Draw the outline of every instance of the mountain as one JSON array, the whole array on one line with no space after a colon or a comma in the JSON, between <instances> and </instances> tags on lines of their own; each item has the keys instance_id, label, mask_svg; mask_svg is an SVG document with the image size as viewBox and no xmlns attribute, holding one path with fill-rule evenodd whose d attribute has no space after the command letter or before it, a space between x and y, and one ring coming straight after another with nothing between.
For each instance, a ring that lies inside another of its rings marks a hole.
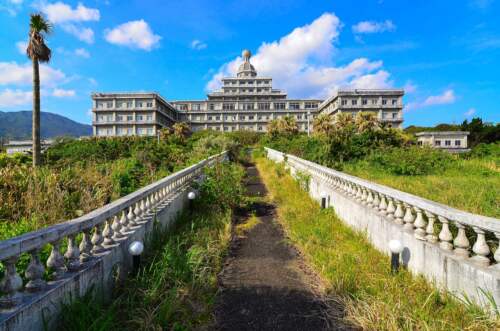
<instances>
[{"instance_id":1,"label":"mountain","mask_svg":"<svg viewBox=\"0 0 500 331\"><path fill-rule=\"evenodd\" d=\"M53 138L59 136L73 136L77 137L82 136L87 136L92 134L92 126L76 122L63 116L47 112L41 112L41 138ZM31 139L32 125L32 112L30 111L4 112L0 111L0 137L5 137L11 139Z\"/></svg>"}]
</instances>

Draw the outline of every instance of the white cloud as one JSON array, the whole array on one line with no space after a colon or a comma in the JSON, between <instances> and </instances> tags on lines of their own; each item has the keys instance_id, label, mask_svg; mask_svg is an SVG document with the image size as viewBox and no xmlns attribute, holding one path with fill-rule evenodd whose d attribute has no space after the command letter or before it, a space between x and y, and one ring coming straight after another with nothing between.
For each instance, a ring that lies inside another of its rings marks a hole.
<instances>
[{"instance_id":1,"label":"white cloud","mask_svg":"<svg viewBox=\"0 0 500 331\"><path fill-rule=\"evenodd\" d=\"M118 26L113 29L105 31L105 39L110 43L149 51L158 45L161 38L159 35L155 35L147 23L142 19L140 20L127 22Z\"/></svg>"},{"instance_id":2,"label":"white cloud","mask_svg":"<svg viewBox=\"0 0 500 331\"><path fill-rule=\"evenodd\" d=\"M379 32L393 31L396 29L396 25L390 20L386 20L382 22L368 21L364 21L360 22L355 25L351 26L354 33L360 34L381 33Z\"/></svg>"},{"instance_id":3,"label":"white cloud","mask_svg":"<svg viewBox=\"0 0 500 331\"><path fill-rule=\"evenodd\" d=\"M201 50L207 48L207 44L196 39L197 40L193 40L190 45L192 49L199 50Z\"/></svg>"},{"instance_id":4,"label":"white cloud","mask_svg":"<svg viewBox=\"0 0 500 331\"><path fill-rule=\"evenodd\" d=\"M471 117L476 113L476 109L475 108L471 108L469 109L463 114L467 117Z\"/></svg>"},{"instance_id":5,"label":"white cloud","mask_svg":"<svg viewBox=\"0 0 500 331\"><path fill-rule=\"evenodd\" d=\"M0 62L0 85L32 85L32 64L28 62L24 64L19 64L15 62ZM45 64L41 64L40 69L41 83L45 86L53 86L56 84L65 80L66 76L63 72L57 69L54 69Z\"/></svg>"},{"instance_id":6,"label":"white cloud","mask_svg":"<svg viewBox=\"0 0 500 331\"><path fill-rule=\"evenodd\" d=\"M71 22L77 22L98 21L100 18L100 13L98 9L89 8L80 3L74 9L69 5L62 2L58 2L50 4L43 4L41 7L42 12L46 14L49 21L55 24Z\"/></svg>"},{"instance_id":7,"label":"white cloud","mask_svg":"<svg viewBox=\"0 0 500 331\"><path fill-rule=\"evenodd\" d=\"M92 29L90 28L80 27L73 24L65 24L61 26L64 31L76 37L80 40L89 44L92 44L94 41L94 33Z\"/></svg>"},{"instance_id":8,"label":"white cloud","mask_svg":"<svg viewBox=\"0 0 500 331\"><path fill-rule=\"evenodd\" d=\"M442 94L434 96L430 96L426 98L422 105L424 106L428 106L446 104L450 104L455 102L456 101L456 97L454 91L451 89L445 90Z\"/></svg>"},{"instance_id":9,"label":"white cloud","mask_svg":"<svg viewBox=\"0 0 500 331\"><path fill-rule=\"evenodd\" d=\"M15 5L21 5L23 2L23 0L9 0L7 1Z\"/></svg>"},{"instance_id":10,"label":"white cloud","mask_svg":"<svg viewBox=\"0 0 500 331\"><path fill-rule=\"evenodd\" d=\"M69 90L57 88L52 91L52 96L59 98L62 98L73 97L76 95L75 90Z\"/></svg>"},{"instance_id":11,"label":"white cloud","mask_svg":"<svg viewBox=\"0 0 500 331\"><path fill-rule=\"evenodd\" d=\"M86 49L82 48L79 48L74 51L75 55L85 58L90 58L90 54Z\"/></svg>"},{"instance_id":12,"label":"white cloud","mask_svg":"<svg viewBox=\"0 0 500 331\"><path fill-rule=\"evenodd\" d=\"M371 61L365 58L358 58L343 66L331 66L331 60L335 51L334 44L338 39L341 23L337 16L332 13L325 13L308 25L296 28L292 32L276 41L268 43L264 42L259 48L256 55L252 57L251 61L260 75L274 77L274 86L285 89L292 97L303 97L324 98L330 95L340 87L382 88L391 86L390 76L388 72L381 69L383 61ZM242 60L241 56L225 64L214 74L206 86L207 91L219 88L221 78L225 76L234 76Z\"/></svg>"},{"instance_id":13,"label":"white cloud","mask_svg":"<svg viewBox=\"0 0 500 331\"><path fill-rule=\"evenodd\" d=\"M16 47L21 55L26 55L26 51L28 43L26 42L28 41L19 41L17 42L16 43Z\"/></svg>"},{"instance_id":14,"label":"white cloud","mask_svg":"<svg viewBox=\"0 0 500 331\"><path fill-rule=\"evenodd\" d=\"M25 105L29 105L32 100L32 91L23 91L18 89L14 90L10 89L6 89L0 92L0 107L11 107Z\"/></svg>"},{"instance_id":15,"label":"white cloud","mask_svg":"<svg viewBox=\"0 0 500 331\"><path fill-rule=\"evenodd\" d=\"M418 87L419 86L415 85L412 81L407 81L404 87L405 94L410 94L416 92L416 91Z\"/></svg>"}]
</instances>

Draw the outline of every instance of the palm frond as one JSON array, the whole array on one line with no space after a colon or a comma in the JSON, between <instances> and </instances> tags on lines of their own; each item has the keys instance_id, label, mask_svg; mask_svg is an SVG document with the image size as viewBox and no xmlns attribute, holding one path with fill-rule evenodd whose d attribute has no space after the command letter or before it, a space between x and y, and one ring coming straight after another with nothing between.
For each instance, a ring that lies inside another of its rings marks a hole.
<instances>
[{"instance_id":1,"label":"palm frond","mask_svg":"<svg viewBox=\"0 0 500 331\"><path fill-rule=\"evenodd\" d=\"M45 18L41 13L34 13L30 15L30 32L36 32L40 34L49 34L52 32L53 28L52 24L47 20Z\"/></svg>"}]
</instances>

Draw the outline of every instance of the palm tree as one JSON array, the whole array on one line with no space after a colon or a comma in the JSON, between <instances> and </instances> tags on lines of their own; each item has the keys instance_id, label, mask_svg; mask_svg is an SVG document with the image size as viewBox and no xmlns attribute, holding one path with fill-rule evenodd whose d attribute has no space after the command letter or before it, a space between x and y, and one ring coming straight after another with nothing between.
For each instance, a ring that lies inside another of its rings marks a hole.
<instances>
[{"instance_id":1,"label":"palm tree","mask_svg":"<svg viewBox=\"0 0 500 331\"><path fill-rule=\"evenodd\" d=\"M327 136L332 132L334 125L333 127L332 119L331 115L323 113L321 114L320 114L314 119L313 124L313 134L317 136Z\"/></svg>"},{"instance_id":2,"label":"palm tree","mask_svg":"<svg viewBox=\"0 0 500 331\"><path fill-rule=\"evenodd\" d=\"M376 130L380 128L379 122L375 113L373 112L359 112L356 117L355 119L355 123L357 127L358 132L361 133L368 131L372 131Z\"/></svg>"},{"instance_id":3,"label":"palm tree","mask_svg":"<svg viewBox=\"0 0 500 331\"><path fill-rule=\"evenodd\" d=\"M33 101L32 124L33 150L33 166L39 166L41 161L40 132L40 83L39 62L49 62L51 57L51 50L45 43L45 36L52 32L52 25L44 18L42 14L36 13L30 15L30 26L28 46L26 51L28 57L32 60L33 70Z\"/></svg>"}]
</instances>

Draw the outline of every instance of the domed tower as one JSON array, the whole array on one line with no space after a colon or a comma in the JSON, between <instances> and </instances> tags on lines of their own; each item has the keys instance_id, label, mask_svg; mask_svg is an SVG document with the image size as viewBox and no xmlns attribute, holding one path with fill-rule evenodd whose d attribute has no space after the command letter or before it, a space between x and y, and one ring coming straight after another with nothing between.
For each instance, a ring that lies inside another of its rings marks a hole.
<instances>
[{"instance_id":1,"label":"domed tower","mask_svg":"<svg viewBox=\"0 0 500 331\"><path fill-rule=\"evenodd\" d=\"M257 73L255 69L251 63L250 62L251 53L248 49L244 49L242 53L242 56L244 60L244 62L240 65L237 73L237 77L256 77Z\"/></svg>"}]
</instances>

